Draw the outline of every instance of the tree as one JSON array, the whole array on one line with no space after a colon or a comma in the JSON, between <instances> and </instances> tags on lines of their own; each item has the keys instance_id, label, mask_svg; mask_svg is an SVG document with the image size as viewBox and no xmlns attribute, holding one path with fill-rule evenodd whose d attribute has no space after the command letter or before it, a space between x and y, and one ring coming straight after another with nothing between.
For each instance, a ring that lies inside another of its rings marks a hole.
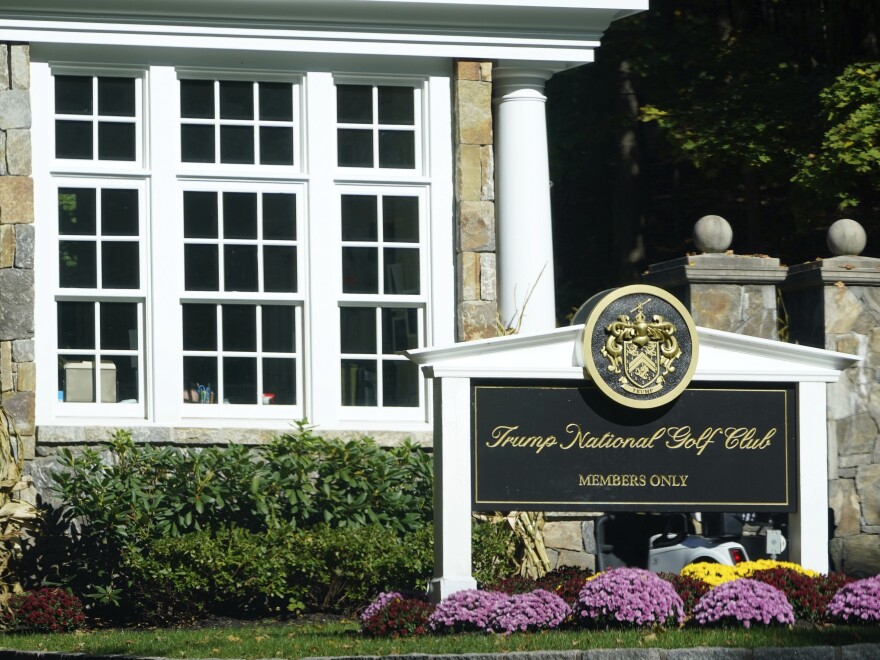
<instances>
[{"instance_id":1,"label":"tree","mask_svg":"<svg viewBox=\"0 0 880 660\"><path fill-rule=\"evenodd\" d=\"M792 264L824 254L824 230L840 216L839 203L846 200L869 231L879 222L875 148L876 99L865 85L867 75L835 81L850 64L867 62L860 70L871 71L869 63L879 59L880 6L873 0L652 0L650 11L612 24L594 63L557 76L547 85L560 316L599 289L633 281L648 264L686 254L694 221L710 212L725 216L734 227L734 249L739 253L770 253ZM834 102L847 95L859 90L865 101L832 108Z\"/></svg>"}]
</instances>

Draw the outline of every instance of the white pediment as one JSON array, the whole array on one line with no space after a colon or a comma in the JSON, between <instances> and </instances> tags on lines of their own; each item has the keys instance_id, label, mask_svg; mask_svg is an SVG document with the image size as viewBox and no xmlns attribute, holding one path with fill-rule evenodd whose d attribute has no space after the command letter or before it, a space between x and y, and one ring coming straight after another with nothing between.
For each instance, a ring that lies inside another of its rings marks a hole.
<instances>
[{"instance_id":1,"label":"white pediment","mask_svg":"<svg viewBox=\"0 0 880 660\"><path fill-rule=\"evenodd\" d=\"M582 348L583 324L534 335L515 335L455 344L447 347L417 349L403 352L407 357L421 366L429 377L586 379L588 375L583 367ZM835 382L842 371L862 359L858 356L710 329L698 327L699 354L694 380L705 381L820 382Z\"/></svg>"}]
</instances>

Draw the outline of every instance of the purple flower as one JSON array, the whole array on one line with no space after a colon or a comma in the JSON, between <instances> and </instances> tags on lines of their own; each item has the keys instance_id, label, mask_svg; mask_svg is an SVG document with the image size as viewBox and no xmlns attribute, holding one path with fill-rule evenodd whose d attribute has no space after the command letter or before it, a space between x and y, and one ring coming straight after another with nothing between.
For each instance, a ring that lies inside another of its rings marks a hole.
<instances>
[{"instance_id":1,"label":"purple flower","mask_svg":"<svg viewBox=\"0 0 880 660\"><path fill-rule=\"evenodd\" d=\"M749 578L741 578L718 585L701 597L693 611L694 619L701 625L721 624L740 625L748 629L752 624L762 624L766 625L794 623L794 612L784 593L771 585Z\"/></svg>"},{"instance_id":2,"label":"purple flower","mask_svg":"<svg viewBox=\"0 0 880 660\"><path fill-rule=\"evenodd\" d=\"M849 583L840 588L830 601L827 610L830 616L848 623L871 623L880 621L880 575Z\"/></svg>"},{"instance_id":3,"label":"purple flower","mask_svg":"<svg viewBox=\"0 0 880 660\"><path fill-rule=\"evenodd\" d=\"M584 624L604 626L613 625L664 625L681 623L684 615L682 601L671 584L647 570L632 568L616 568L600 574L587 582L581 590L575 608L575 619Z\"/></svg>"},{"instance_id":4,"label":"purple flower","mask_svg":"<svg viewBox=\"0 0 880 660\"><path fill-rule=\"evenodd\" d=\"M555 628L562 624L572 611L562 598L543 589L538 589L528 593L512 595L503 600L497 601L490 616L489 629L499 633L511 633L521 631L530 631Z\"/></svg>"},{"instance_id":5,"label":"purple flower","mask_svg":"<svg viewBox=\"0 0 880 660\"><path fill-rule=\"evenodd\" d=\"M403 596L398 592L381 592L360 615L360 622L365 623L370 619L375 616L389 604L395 600L402 600Z\"/></svg>"},{"instance_id":6,"label":"purple flower","mask_svg":"<svg viewBox=\"0 0 880 660\"><path fill-rule=\"evenodd\" d=\"M488 629L492 618L492 613L496 604L507 599L507 595L502 593L478 590L463 590L452 594L441 601L430 617L428 623L430 628L435 631L461 632L468 631L484 631Z\"/></svg>"}]
</instances>

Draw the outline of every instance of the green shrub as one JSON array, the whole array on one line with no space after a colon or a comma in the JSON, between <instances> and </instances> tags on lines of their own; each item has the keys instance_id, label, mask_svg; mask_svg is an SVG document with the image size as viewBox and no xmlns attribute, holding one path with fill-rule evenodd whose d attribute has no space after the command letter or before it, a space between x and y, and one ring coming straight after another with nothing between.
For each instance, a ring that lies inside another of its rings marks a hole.
<instances>
[{"instance_id":1,"label":"green shrub","mask_svg":"<svg viewBox=\"0 0 880 660\"><path fill-rule=\"evenodd\" d=\"M221 530L243 530L256 535L320 525L353 529L365 526L380 526L398 535L423 529L431 519L432 469L431 456L410 442L391 448L380 447L368 436L348 441L321 438L301 423L296 431L279 436L266 446L251 449L240 445L191 449L136 445L127 431L116 431L103 447L76 452L61 450L61 462L65 469L54 474L55 486L70 516L76 519L78 551L71 555L71 574L63 576L98 603L117 606L133 583L129 566L124 566L120 558L145 556L145 549L160 541L203 532L222 534Z\"/></svg>"},{"instance_id":2,"label":"green shrub","mask_svg":"<svg viewBox=\"0 0 880 660\"><path fill-rule=\"evenodd\" d=\"M488 585L497 583L516 574L518 567L516 560L516 537L507 524L474 519L472 523L472 569L473 575L479 585Z\"/></svg>"},{"instance_id":3,"label":"green shrub","mask_svg":"<svg viewBox=\"0 0 880 660\"><path fill-rule=\"evenodd\" d=\"M432 569L432 531L430 526L401 537L382 527L342 528L319 525L308 529L278 529L256 534L240 528L197 532L172 539L168 538L156 540L143 549L127 548L122 562L131 584L131 600L139 609L140 617L156 622L190 619L209 613L235 613L239 615L258 615L312 611L352 612L365 605L375 593L395 587L424 591Z\"/></svg>"}]
</instances>

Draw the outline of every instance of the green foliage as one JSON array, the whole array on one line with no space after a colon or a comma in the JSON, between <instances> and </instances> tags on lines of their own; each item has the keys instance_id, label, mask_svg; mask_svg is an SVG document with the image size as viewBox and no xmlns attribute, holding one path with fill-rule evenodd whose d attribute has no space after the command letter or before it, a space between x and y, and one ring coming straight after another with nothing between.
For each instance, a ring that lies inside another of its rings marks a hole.
<instances>
[{"instance_id":1,"label":"green foliage","mask_svg":"<svg viewBox=\"0 0 880 660\"><path fill-rule=\"evenodd\" d=\"M496 583L515 574L518 570L518 565L516 559L516 538L509 525L504 522L498 523L482 520L474 519L472 525L472 567L473 575L479 585L487 585Z\"/></svg>"},{"instance_id":2,"label":"green foliage","mask_svg":"<svg viewBox=\"0 0 880 660\"><path fill-rule=\"evenodd\" d=\"M131 599L140 617L156 622L178 621L196 618L207 613L221 614L233 612L237 615L296 614L303 610L316 611L351 612L366 604L374 593L396 587L423 590L432 565L432 531L430 526L400 537L380 526L336 528L323 524L295 530L279 528L256 534L240 528L195 532L176 538L157 539L143 548L127 548L122 559L123 568L131 580Z\"/></svg>"},{"instance_id":3,"label":"green foliage","mask_svg":"<svg viewBox=\"0 0 880 660\"><path fill-rule=\"evenodd\" d=\"M865 200L867 190L880 193L880 102L880 62L865 62L848 66L819 96L824 124L824 134L817 150L804 154L799 161L799 168L793 180L821 197L835 199L839 209L861 206Z\"/></svg>"},{"instance_id":4,"label":"green foliage","mask_svg":"<svg viewBox=\"0 0 880 660\"><path fill-rule=\"evenodd\" d=\"M127 431L116 431L105 446L76 453L63 449L60 459L65 469L54 475L56 487L72 517L78 519L80 551L73 555L73 570L82 593L105 605L120 605L133 582L128 568L141 566L133 560L126 566L120 557L139 557L156 542L164 542L201 532L221 534L226 530L256 535L278 533L319 525L349 529L354 537L365 526L384 528L390 538L424 528L431 518L432 470L431 456L410 442L391 448L380 447L368 437L348 441L321 438L303 424L294 432L282 435L263 447L250 449L239 445L190 449L135 444Z\"/></svg>"}]
</instances>

